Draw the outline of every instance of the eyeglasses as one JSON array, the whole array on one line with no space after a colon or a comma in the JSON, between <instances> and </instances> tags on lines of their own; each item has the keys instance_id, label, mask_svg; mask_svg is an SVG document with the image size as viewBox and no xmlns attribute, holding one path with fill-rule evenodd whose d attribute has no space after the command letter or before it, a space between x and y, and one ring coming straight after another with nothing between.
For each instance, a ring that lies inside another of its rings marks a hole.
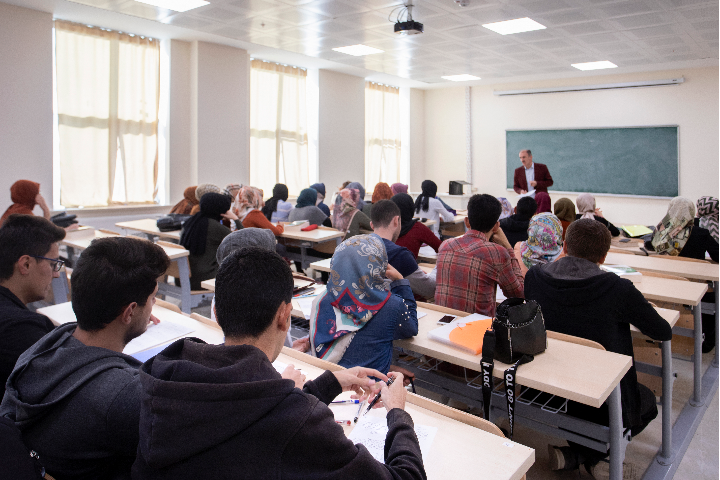
<instances>
[{"instance_id":1,"label":"eyeglasses","mask_svg":"<svg viewBox=\"0 0 720 480\"><path fill-rule=\"evenodd\" d=\"M53 270L55 272L59 272L62 268L63 267L65 262L62 260L58 259L54 259L41 256L29 255L30 256L37 259L42 259L50 261L50 262L54 263Z\"/></svg>"}]
</instances>

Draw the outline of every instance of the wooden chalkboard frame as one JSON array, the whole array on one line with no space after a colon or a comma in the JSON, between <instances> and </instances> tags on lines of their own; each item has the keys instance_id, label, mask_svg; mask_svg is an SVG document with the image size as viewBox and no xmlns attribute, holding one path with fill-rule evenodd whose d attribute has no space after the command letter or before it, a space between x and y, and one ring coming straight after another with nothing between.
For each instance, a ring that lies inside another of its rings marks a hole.
<instances>
[{"instance_id":1,"label":"wooden chalkboard frame","mask_svg":"<svg viewBox=\"0 0 720 480\"><path fill-rule=\"evenodd\" d=\"M505 138L506 176L506 190L512 193L513 189L512 187L513 179L512 173L520 164L515 157L516 166L509 169L507 163L512 159L507 151L508 145L508 132L530 132L566 130L571 131L596 130L647 129L662 128L672 128L676 129L676 142L677 150L676 154L677 162L677 195L680 194L681 177L680 162L680 126L676 124L665 124L661 125L648 125L614 126L578 127L565 128L561 127L531 128L527 129L507 129ZM617 197L621 197L641 199L661 199L665 200L675 198L672 196L668 196L641 194L615 193L592 192L594 196ZM551 186L550 194L568 194L573 195L583 193L583 191L569 191L553 190Z\"/></svg>"}]
</instances>

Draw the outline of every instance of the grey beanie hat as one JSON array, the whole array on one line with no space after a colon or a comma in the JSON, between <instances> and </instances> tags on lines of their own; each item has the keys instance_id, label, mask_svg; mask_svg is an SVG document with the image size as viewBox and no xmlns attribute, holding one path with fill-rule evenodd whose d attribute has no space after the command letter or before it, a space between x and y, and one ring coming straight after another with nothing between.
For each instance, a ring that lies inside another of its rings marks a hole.
<instances>
[{"instance_id":1,"label":"grey beanie hat","mask_svg":"<svg viewBox=\"0 0 720 480\"><path fill-rule=\"evenodd\" d=\"M244 228L226 236L218 248L216 255L217 263L221 264L223 260L233 252L242 248L249 247L256 247L265 249L271 251L275 251L276 241L274 234L269 229L255 228Z\"/></svg>"}]
</instances>

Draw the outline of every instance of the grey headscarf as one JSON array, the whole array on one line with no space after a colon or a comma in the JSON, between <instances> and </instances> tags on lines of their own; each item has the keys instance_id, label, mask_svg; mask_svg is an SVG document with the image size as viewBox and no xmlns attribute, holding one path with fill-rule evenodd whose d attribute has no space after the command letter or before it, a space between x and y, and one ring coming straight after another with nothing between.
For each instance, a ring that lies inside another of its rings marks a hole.
<instances>
[{"instance_id":1,"label":"grey headscarf","mask_svg":"<svg viewBox=\"0 0 720 480\"><path fill-rule=\"evenodd\" d=\"M270 230L258 228L245 228L234 232L226 236L218 248L216 255L217 263L221 264L223 260L233 252L242 248L249 247L256 247L266 249L270 251L275 251L276 241L274 234Z\"/></svg>"}]
</instances>

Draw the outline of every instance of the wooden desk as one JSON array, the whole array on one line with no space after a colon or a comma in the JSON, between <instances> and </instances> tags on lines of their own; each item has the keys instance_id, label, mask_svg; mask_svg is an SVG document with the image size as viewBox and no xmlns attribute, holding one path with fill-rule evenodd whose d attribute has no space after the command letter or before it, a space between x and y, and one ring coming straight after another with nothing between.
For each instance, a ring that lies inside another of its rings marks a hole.
<instances>
[{"instance_id":1,"label":"wooden desk","mask_svg":"<svg viewBox=\"0 0 720 480\"><path fill-rule=\"evenodd\" d=\"M683 305L695 306L699 305L703 296L708 290L707 284L694 282L676 280L649 276L643 276L642 281L633 285L643 294L646 299L651 300L682 304Z\"/></svg>"},{"instance_id":2,"label":"wooden desk","mask_svg":"<svg viewBox=\"0 0 720 480\"><path fill-rule=\"evenodd\" d=\"M180 230L165 232L160 231L157 227L155 219L143 219L124 222L119 222L114 225L125 230L133 230L145 233L149 240L153 241L155 236L179 242L181 234Z\"/></svg>"},{"instance_id":3,"label":"wooden desk","mask_svg":"<svg viewBox=\"0 0 720 480\"><path fill-rule=\"evenodd\" d=\"M610 251L612 252L627 253L631 253L639 255L646 255L644 251L639 249L645 244L642 240L627 238L622 236L612 237ZM654 252L647 252L653 255L658 255ZM630 240L626 242L621 242L621 240Z\"/></svg>"},{"instance_id":4,"label":"wooden desk","mask_svg":"<svg viewBox=\"0 0 720 480\"><path fill-rule=\"evenodd\" d=\"M454 236L452 237L463 235L467 231L467 227L465 222L467 215L457 214L452 221L448 222L441 222L440 229L440 233L445 236Z\"/></svg>"},{"instance_id":5,"label":"wooden desk","mask_svg":"<svg viewBox=\"0 0 720 480\"><path fill-rule=\"evenodd\" d=\"M291 252L287 252L288 257L292 259L300 262L303 269L307 268L312 261L322 260L322 258L312 256L307 253L307 248L313 248L318 244L334 240L338 246L345 236L344 232L331 228L321 226L314 230L306 232L299 230L292 230L283 232L279 237L286 240L285 244L289 246L295 246L299 247L301 252L299 256L295 253Z\"/></svg>"},{"instance_id":6,"label":"wooden desk","mask_svg":"<svg viewBox=\"0 0 720 480\"><path fill-rule=\"evenodd\" d=\"M330 264L332 259L322 259L324 260L314 262L310 264L310 268L312 268L317 271L326 272L331 272ZM435 265L419 264L419 268L426 273L430 273L434 269Z\"/></svg>"},{"instance_id":7,"label":"wooden desk","mask_svg":"<svg viewBox=\"0 0 720 480\"><path fill-rule=\"evenodd\" d=\"M431 264L436 264L437 262L438 253L434 251L431 247L427 246L422 246L417 258L418 262L430 263Z\"/></svg>"}]
</instances>

